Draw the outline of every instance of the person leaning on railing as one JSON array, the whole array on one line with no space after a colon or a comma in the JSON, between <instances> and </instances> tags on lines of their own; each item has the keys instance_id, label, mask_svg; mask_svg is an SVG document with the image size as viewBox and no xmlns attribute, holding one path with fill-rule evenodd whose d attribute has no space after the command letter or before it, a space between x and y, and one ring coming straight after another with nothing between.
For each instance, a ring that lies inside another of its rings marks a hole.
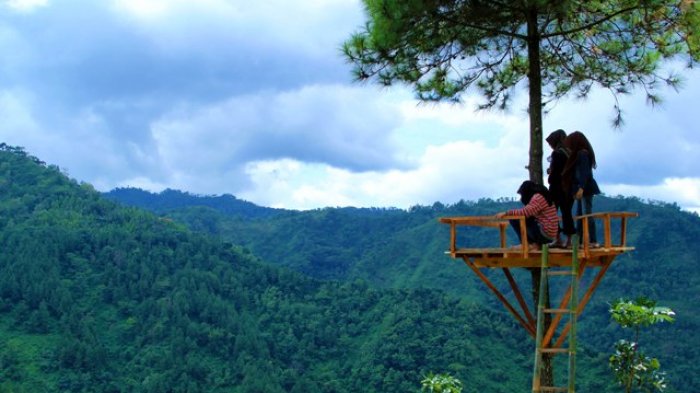
<instances>
[{"instance_id":1,"label":"person leaning on railing","mask_svg":"<svg viewBox=\"0 0 700 393\"><path fill-rule=\"evenodd\" d=\"M549 244L556 238L558 230L558 222L557 209L547 188L541 185L528 180L522 183L517 192L521 197L521 201L525 206L519 209L514 209L499 213L495 215L498 219L507 216L525 216L527 239L529 247L535 250L539 250L543 244ZM519 220L511 218L510 223L517 235L519 240L522 242Z\"/></svg>"}]
</instances>

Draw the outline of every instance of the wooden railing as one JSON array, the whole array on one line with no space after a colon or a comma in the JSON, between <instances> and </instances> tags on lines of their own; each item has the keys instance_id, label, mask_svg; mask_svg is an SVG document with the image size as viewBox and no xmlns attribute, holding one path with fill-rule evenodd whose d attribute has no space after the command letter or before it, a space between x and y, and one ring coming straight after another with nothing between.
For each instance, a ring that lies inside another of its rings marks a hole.
<instances>
[{"instance_id":1,"label":"wooden railing","mask_svg":"<svg viewBox=\"0 0 700 393\"><path fill-rule=\"evenodd\" d=\"M450 253L454 258L460 250L471 250L478 253L481 248L457 248L457 235L458 227L464 226L479 227L494 227L499 229L500 239L500 247L505 253L507 245L507 229L510 225L508 220L518 220L521 240L521 248L512 251L519 252L523 258L528 258L531 252L528 244L525 216L505 216L498 218L494 216L467 216L463 217L446 217L440 218L440 222L450 225ZM626 247L626 231L628 218L637 217L639 213L631 212L600 212L573 217L575 221L582 221L582 229L583 235L582 247L584 256L590 255L591 245L588 231L592 220L602 220L603 234L603 242L600 246L605 249ZM621 219L619 242L613 244L611 233L611 219Z\"/></svg>"}]
</instances>

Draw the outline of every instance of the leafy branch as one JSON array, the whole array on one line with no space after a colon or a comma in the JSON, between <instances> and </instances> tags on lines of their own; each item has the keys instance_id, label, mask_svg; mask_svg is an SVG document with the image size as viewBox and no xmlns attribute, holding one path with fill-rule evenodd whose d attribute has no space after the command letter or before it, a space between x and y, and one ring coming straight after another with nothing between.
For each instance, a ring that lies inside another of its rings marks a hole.
<instances>
[{"instance_id":1,"label":"leafy branch","mask_svg":"<svg viewBox=\"0 0 700 393\"><path fill-rule=\"evenodd\" d=\"M617 383L624 387L626 393L632 393L636 387L639 391L649 392L656 391L663 392L667 386L665 372L661 371L658 359L646 356L639 348L638 340L641 328L664 322L674 322L675 313L669 308L656 306L656 302L641 296L633 301L621 299L613 303L610 310L612 319L623 328L630 328L634 330L634 342L623 339L617 341L614 346L615 351L609 359L609 365L614 374Z\"/></svg>"}]
</instances>

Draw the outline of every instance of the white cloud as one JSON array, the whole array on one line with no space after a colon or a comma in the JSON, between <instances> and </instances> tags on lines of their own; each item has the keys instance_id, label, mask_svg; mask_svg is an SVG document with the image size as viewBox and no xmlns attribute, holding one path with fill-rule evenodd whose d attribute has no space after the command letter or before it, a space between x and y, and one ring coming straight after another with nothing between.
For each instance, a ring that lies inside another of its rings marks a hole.
<instances>
[{"instance_id":1,"label":"white cloud","mask_svg":"<svg viewBox=\"0 0 700 393\"><path fill-rule=\"evenodd\" d=\"M265 205L290 208L307 209L323 206L389 206L405 208L417 204L430 204L436 201L454 203L461 199L470 200L486 197L514 196L518 186L527 176L525 169L506 157L520 157L524 154L523 148L516 145L503 145L490 148L480 142L461 141L438 146L430 146L418 160L418 167L410 170L393 170L382 172L375 171L356 173L317 164L310 167L306 164L298 162L277 162L255 163L248 166L247 170L255 186L240 195L246 199Z\"/></svg>"},{"instance_id":2,"label":"white cloud","mask_svg":"<svg viewBox=\"0 0 700 393\"><path fill-rule=\"evenodd\" d=\"M309 52L318 55L336 55L341 42L362 23L362 12L355 0L337 0L292 2L284 0L268 0L261 2L234 2L223 0L201 0L194 2L190 0L113 0L113 10L128 18L162 49L169 52L198 51L215 43L226 43L230 46L224 50L236 51L238 46L249 45L260 49L291 48L298 52Z\"/></svg>"},{"instance_id":3,"label":"white cloud","mask_svg":"<svg viewBox=\"0 0 700 393\"><path fill-rule=\"evenodd\" d=\"M4 3L5 6L16 11L26 13L31 12L37 9L48 5L49 1L47 0L5 0Z\"/></svg>"},{"instance_id":4,"label":"white cloud","mask_svg":"<svg viewBox=\"0 0 700 393\"><path fill-rule=\"evenodd\" d=\"M271 160L290 158L308 162L324 162L334 166L357 170L384 168L403 165L395 156L395 149L390 137L395 126L397 110L389 103L382 102L373 92L365 89L320 85L287 92L263 92L257 95L235 97L217 104L202 106L185 106L174 110L152 125L152 135L158 146L158 154L170 170L184 171L219 170L242 166L248 161Z\"/></svg>"},{"instance_id":5,"label":"white cloud","mask_svg":"<svg viewBox=\"0 0 700 393\"><path fill-rule=\"evenodd\" d=\"M102 189L131 184L153 190L168 187L209 194L233 193L264 205L306 208L342 205L373 206L405 206L490 197L511 196L526 174L529 123L525 111L527 97L523 89L516 95L512 113L474 112L478 97L466 96L464 105L418 105L406 87L380 89L364 84L350 85L352 76L337 46L364 22L359 0L330 0L245 2L225 0L112 0L105 2L69 1L52 8L48 1L5 1L1 5L24 14L10 16L0 29L0 47L6 55L0 61L3 89L0 93L0 137L3 142L26 147L29 152ZM610 126L613 102L605 92L595 91L587 101L562 100L544 120L544 133L559 128L584 131L594 143L599 165L596 176L608 195L619 193L677 202L684 206L700 206L697 188L700 148L693 107L700 99L700 73L692 70L681 93L666 92L666 105L651 111L639 93L622 100L628 125L618 132Z\"/></svg>"},{"instance_id":6,"label":"white cloud","mask_svg":"<svg viewBox=\"0 0 700 393\"><path fill-rule=\"evenodd\" d=\"M629 184L606 184L605 187L608 195L632 195L644 199L660 201L670 201L675 202L681 206L685 206L689 210L697 211L698 206L700 206L700 177L692 178L666 178L657 184L644 186Z\"/></svg>"},{"instance_id":7,"label":"white cloud","mask_svg":"<svg viewBox=\"0 0 700 393\"><path fill-rule=\"evenodd\" d=\"M646 104L643 94L638 92L621 100L626 123L622 129L615 130L610 121L613 111L614 100L606 91L594 91L586 101L565 100L560 103L552 114L545 119L545 133L560 127L569 131L581 130L589 137L596 153L598 164L596 175L601 182L612 183L650 185L658 183L665 178L675 178L696 177L700 166L700 147L696 125L689 104L700 101L700 71L686 71L687 85L678 93L666 88L662 93L665 101L660 107L654 108Z\"/></svg>"},{"instance_id":8,"label":"white cloud","mask_svg":"<svg viewBox=\"0 0 700 393\"><path fill-rule=\"evenodd\" d=\"M104 184L99 181L92 184L98 189L109 190L118 187L134 187L153 192L159 192L165 189L170 187L170 185L162 183L158 183L147 177L140 176L138 177L130 178L122 180L117 184Z\"/></svg>"},{"instance_id":9,"label":"white cloud","mask_svg":"<svg viewBox=\"0 0 700 393\"><path fill-rule=\"evenodd\" d=\"M115 9L122 11L137 18L152 19L166 16L167 11L171 8L174 3L172 0L115 0L114 5Z\"/></svg>"},{"instance_id":10,"label":"white cloud","mask_svg":"<svg viewBox=\"0 0 700 393\"><path fill-rule=\"evenodd\" d=\"M35 118L31 107L32 97L28 92L17 90L2 90L0 93L0 116L3 120L0 124L0 135L6 143L15 144L21 144L29 139L30 140L37 138L29 135L36 135L40 127Z\"/></svg>"}]
</instances>

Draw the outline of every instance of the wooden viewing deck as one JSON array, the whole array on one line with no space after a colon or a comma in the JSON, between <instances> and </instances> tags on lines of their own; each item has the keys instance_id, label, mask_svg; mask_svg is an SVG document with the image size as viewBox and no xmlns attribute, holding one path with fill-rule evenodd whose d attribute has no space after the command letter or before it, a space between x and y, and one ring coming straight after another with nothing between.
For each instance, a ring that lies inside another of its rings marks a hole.
<instances>
[{"instance_id":1,"label":"wooden viewing deck","mask_svg":"<svg viewBox=\"0 0 700 393\"><path fill-rule=\"evenodd\" d=\"M535 338L536 324L535 313L528 306L521 290L509 268L540 268L543 262L542 251L529 251L525 225L525 217L515 216L506 216L499 218L492 216L469 216L465 217L442 217L439 222L450 225L450 245L447 254L454 258L461 258L470 269L479 277L504 305L531 337ZM614 259L619 255L635 249L627 244L626 232L628 219L639 215L632 212L602 212L574 217L575 221L582 221L583 231L583 240L577 254L577 269L572 269L573 253L572 249L548 249L547 267L568 267L570 272L560 270L548 272L549 276L573 273L578 282L587 268L599 268L583 296L574 298L581 300L574 306L576 316L582 312ZM500 247L476 248L458 244L458 229L462 227L492 227L497 229L500 235ZM557 314L546 328L542 347L553 349L560 348L566 337L571 325L567 324L560 333L558 338L554 337L562 317ZM520 312L505 296L482 270L484 268L501 268L519 306ZM507 235L511 219L519 220L522 244L517 248L507 246ZM593 219L602 221L602 236L597 236L604 241L597 248L591 245L587 229ZM571 285L564 293L557 307L550 310L562 310L568 308L575 286ZM620 232L614 242L611 235L613 219L620 220Z\"/></svg>"},{"instance_id":2,"label":"wooden viewing deck","mask_svg":"<svg viewBox=\"0 0 700 393\"><path fill-rule=\"evenodd\" d=\"M442 217L439 222L450 225L450 247L446 253L455 258L469 259L477 267L507 268L512 267L540 267L541 261L541 251L535 251L529 250L526 233L525 222L525 217L517 216L506 216L499 218L492 216L468 216L464 217ZM577 220L582 220L583 228L583 240L579 254L579 259L589 266L601 266L613 260L616 256L635 249L626 244L626 231L628 218L637 217L638 213L628 212L603 212L574 217ZM498 228L500 235L500 247L474 248L457 245L457 232L459 227L470 227L491 227ZM571 266L572 249L549 249L549 265L553 267L560 267ZM522 243L519 248L507 247L507 233L510 227L509 219L519 220ZM588 230L591 220L601 220L603 229L602 243L596 248L592 247L588 234ZM619 240L613 243L611 232L611 223L613 219L621 219Z\"/></svg>"}]
</instances>

